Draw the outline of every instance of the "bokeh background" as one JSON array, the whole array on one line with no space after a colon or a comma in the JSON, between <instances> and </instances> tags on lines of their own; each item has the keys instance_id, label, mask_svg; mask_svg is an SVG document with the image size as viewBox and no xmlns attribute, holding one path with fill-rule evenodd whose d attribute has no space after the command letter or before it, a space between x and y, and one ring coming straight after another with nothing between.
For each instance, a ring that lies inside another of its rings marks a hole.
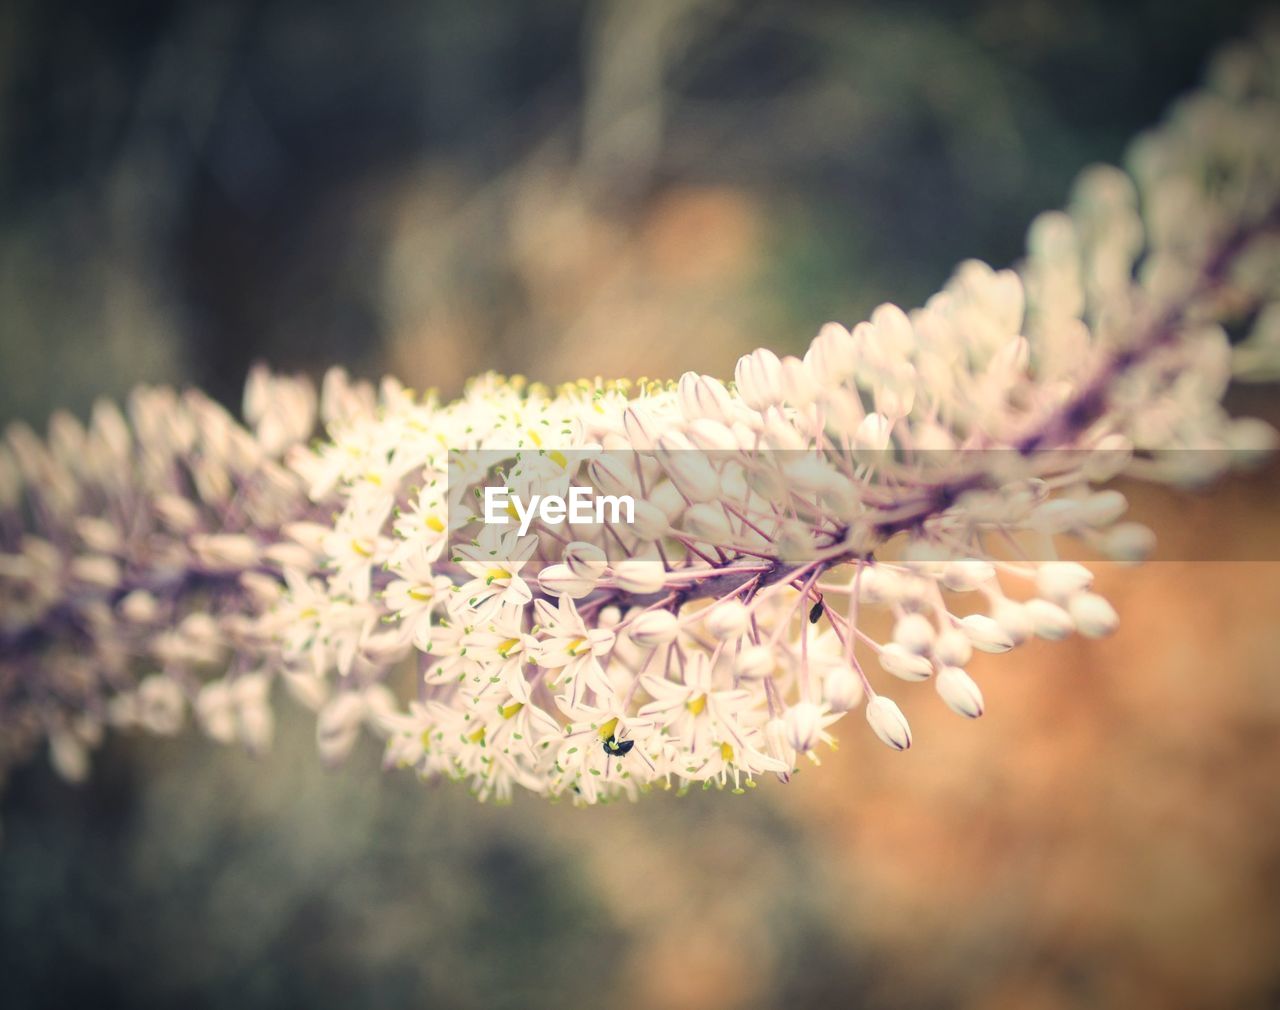
<instances>
[{"instance_id":1,"label":"bokeh background","mask_svg":"<svg viewBox=\"0 0 1280 1010\"><path fill-rule=\"evenodd\" d=\"M1126 141L1194 83L1216 44L1249 33L1264 5L1221 2L768 3L745 0L634 0L332 5L296 0L197 2L5 0L0 9L0 417L42 418L143 381L196 382L232 404L251 361L317 374L333 363L455 393L468 374L491 368L546 379L729 370L739 353L761 344L798 351L827 318L855 321L881 300L919 304L963 257L1014 262L1030 217L1063 201L1073 175L1091 161L1120 159ZM973 665L990 705L979 725L958 721L925 689L901 692L918 746L895 756L852 720L823 766L739 798L715 793L586 811L521 799L509 807L480 807L461 789L379 774L372 744L335 772L319 768L306 718L285 711L275 755L263 762L196 738L110 740L87 787L66 787L39 761L16 775L0 809L0 1006L615 1008L1280 1007L1280 564L1246 560L1277 537L1278 467L1197 497L1147 492L1140 503L1177 560L1099 574L1125 621L1112 640L1035 646ZM1233 393L1234 406L1280 419L1271 393Z\"/></svg>"}]
</instances>

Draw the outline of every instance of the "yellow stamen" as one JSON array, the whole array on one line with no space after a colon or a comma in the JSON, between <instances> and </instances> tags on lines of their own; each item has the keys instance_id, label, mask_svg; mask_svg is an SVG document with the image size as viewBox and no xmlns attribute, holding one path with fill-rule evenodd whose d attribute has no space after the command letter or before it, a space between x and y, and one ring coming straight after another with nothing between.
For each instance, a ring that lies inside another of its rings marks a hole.
<instances>
[{"instance_id":1,"label":"yellow stamen","mask_svg":"<svg viewBox=\"0 0 1280 1010\"><path fill-rule=\"evenodd\" d=\"M372 557L373 551L373 544L366 538L353 538L351 542L352 549L359 555L366 558Z\"/></svg>"},{"instance_id":2,"label":"yellow stamen","mask_svg":"<svg viewBox=\"0 0 1280 1010\"><path fill-rule=\"evenodd\" d=\"M505 579L510 579L513 573L501 567L488 570L487 577L490 582Z\"/></svg>"},{"instance_id":3,"label":"yellow stamen","mask_svg":"<svg viewBox=\"0 0 1280 1010\"><path fill-rule=\"evenodd\" d=\"M443 532L445 528L443 521L438 516L432 516L426 519L425 524L427 528L437 533Z\"/></svg>"},{"instance_id":4,"label":"yellow stamen","mask_svg":"<svg viewBox=\"0 0 1280 1010\"><path fill-rule=\"evenodd\" d=\"M733 762L735 755L735 751L731 744L725 742L720 744L720 755L725 762Z\"/></svg>"},{"instance_id":5,"label":"yellow stamen","mask_svg":"<svg viewBox=\"0 0 1280 1010\"><path fill-rule=\"evenodd\" d=\"M500 656L507 658L512 650L521 643L518 638L509 638L500 644L497 650Z\"/></svg>"},{"instance_id":6,"label":"yellow stamen","mask_svg":"<svg viewBox=\"0 0 1280 1010\"><path fill-rule=\"evenodd\" d=\"M564 454L557 450L555 450L547 454L549 459L562 469L567 468L568 462Z\"/></svg>"},{"instance_id":7,"label":"yellow stamen","mask_svg":"<svg viewBox=\"0 0 1280 1010\"><path fill-rule=\"evenodd\" d=\"M701 714L705 709L707 701L706 695L702 694L690 700L686 703L686 707L689 712L695 716Z\"/></svg>"},{"instance_id":8,"label":"yellow stamen","mask_svg":"<svg viewBox=\"0 0 1280 1010\"><path fill-rule=\"evenodd\" d=\"M602 740L607 739L613 736L616 730L619 719L614 717L602 725L599 729L599 735Z\"/></svg>"},{"instance_id":9,"label":"yellow stamen","mask_svg":"<svg viewBox=\"0 0 1280 1010\"><path fill-rule=\"evenodd\" d=\"M576 656L579 649L588 641L582 637L577 637L568 643L567 651L570 656Z\"/></svg>"},{"instance_id":10,"label":"yellow stamen","mask_svg":"<svg viewBox=\"0 0 1280 1010\"><path fill-rule=\"evenodd\" d=\"M471 742L479 744L484 742L486 734L486 729L483 725L466 737Z\"/></svg>"},{"instance_id":11,"label":"yellow stamen","mask_svg":"<svg viewBox=\"0 0 1280 1010\"><path fill-rule=\"evenodd\" d=\"M503 706L499 710L504 719L510 720L523 709L524 704L519 702L513 702Z\"/></svg>"}]
</instances>

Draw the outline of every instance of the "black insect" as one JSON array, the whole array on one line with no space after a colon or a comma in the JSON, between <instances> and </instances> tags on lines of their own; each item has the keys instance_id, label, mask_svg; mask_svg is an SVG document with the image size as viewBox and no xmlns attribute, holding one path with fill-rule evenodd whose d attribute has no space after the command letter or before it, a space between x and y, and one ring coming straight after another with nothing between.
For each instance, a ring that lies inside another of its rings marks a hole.
<instances>
[{"instance_id":1,"label":"black insect","mask_svg":"<svg viewBox=\"0 0 1280 1010\"><path fill-rule=\"evenodd\" d=\"M620 741L616 740L614 736L611 735L603 740L603 747L606 754L622 757L626 755L634 746L635 740L624 740Z\"/></svg>"},{"instance_id":2,"label":"black insect","mask_svg":"<svg viewBox=\"0 0 1280 1010\"><path fill-rule=\"evenodd\" d=\"M814 604L809 613L809 620L811 624L817 624L823 613L823 601L821 600Z\"/></svg>"}]
</instances>

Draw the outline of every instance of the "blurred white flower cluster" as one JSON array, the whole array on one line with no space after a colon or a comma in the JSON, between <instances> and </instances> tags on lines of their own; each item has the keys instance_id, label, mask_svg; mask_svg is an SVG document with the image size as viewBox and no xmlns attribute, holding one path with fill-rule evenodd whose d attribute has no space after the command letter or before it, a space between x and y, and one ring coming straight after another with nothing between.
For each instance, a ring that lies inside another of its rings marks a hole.
<instances>
[{"instance_id":1,"label":"blurred white flower cluster","mask_svg":"<svg viewBox=\"0 0 1280 1010\"><path fill-rule=\"evenodd\" d=\"M1275 433L1260 421L1229 418L1220 403L1232 376L1280 376L1280 39L1272 37L1221 54L1206 85L1132 149L1131 174L1100 167L1083 174L1068 208L1033 222L1027 259L1016 272L965 262L942 291L912 313L884 304L853 328L828 323L800 358L758 350L740 359L731 383L688 372L676 384L580 382L557 390L482 376L454 403L416 396L389 379L377 390L331 372L318 397L306 383L255 371L246 390L246 429L199 394L140 389L124 416L103 404L86 427L59 414L46 439L11 425L0 450L0 769L46 739L57 769L78 779L106 725L175 733L190 714L213 739L264 749L272 736L271 694L284 690L316 712L320 755L337 762L366 730L384 739L388 764L465 782L481 797L509 798L516 789L589 803L659 788L748 787L767 774L785 778L832 742L835 723L858 709L885 745L907 749L912 731L891 694L905 682L931 682L945 705L968 719L983 714L984 694L966 670L975 651L1004 652L1031 638L1108 635L1119 620L1083 565L1058 559L1057 541L1073 537L1100 557L1137 562L1152 549L1151 532L1125 518L1125 497L1101 486L1118 475L1200 485L1271 450ZM481 488L498 483L516 494L582 485L636 499L633 523L532 525L526 531L479 522ZM864 618L871 607L892 614L891 630L873 637Z\"/></svg>"}]
</instances>

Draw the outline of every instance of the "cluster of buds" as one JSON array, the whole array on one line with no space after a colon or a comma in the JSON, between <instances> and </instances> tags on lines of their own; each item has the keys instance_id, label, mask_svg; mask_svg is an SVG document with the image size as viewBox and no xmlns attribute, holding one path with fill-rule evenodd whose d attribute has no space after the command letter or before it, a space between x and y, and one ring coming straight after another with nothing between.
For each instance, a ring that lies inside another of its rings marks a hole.
<instances>
[{"instance_id":1,"label":"cluster of buds","mask_svg":"<svg viewBox=\"0 0 1280 1010\"><path fill-rule=\"evenodd\" d=\"M62 774L79 778L105 725L177 732L189 713L213 739L264 749L272 737L271 696L283 690L317 713L317 745L325 761L341 761L365 731L382 738L388 764L467 783L479 797L509 798L517 789L590 803L658 788L747 787L819 756L843 716L861 710L872 733L897 751L912 745L911 727L890 694L903 682L932 682L942 702L965 719L983 715L984 693L967 671L974 652L1004 653L1033 637L1106 636L1119 620L1083 565L1058 559L1065 538L1105 558L1138 562L1152 549L1152 533L1129 519L1115 476L1196 486L1270 451L1275 433L1262 421L1229 418L1220 402L1232 375L1274 378L1280 364L1280 43L1273 39L1223 53L1206 86L1134 147L1131 173L1096 167L1082 176L1068 209L1036 220L1019 271L965 262L942 291L911 313L886 303L853 328L828 323L800 358L758 350L740 359L731 383L690 372L674 383L581 382L554 390L486 375L450 403L384 381L378 390L331 372L318 396L305 382L255 372L247 388L244 428L200 394L139 390L124 416L103 404L86 428L60 414L43 442L21 425L8 429L0 464L0 768L44 740ZM586 523L546 509L516 525L486 514L484 489L499 487L512 502L581 487L634 508ZM869 632L876 609L892 616L881 636ZM1253 327L1233 348L1226 325Z\"/></svg>"}]
</instances>

